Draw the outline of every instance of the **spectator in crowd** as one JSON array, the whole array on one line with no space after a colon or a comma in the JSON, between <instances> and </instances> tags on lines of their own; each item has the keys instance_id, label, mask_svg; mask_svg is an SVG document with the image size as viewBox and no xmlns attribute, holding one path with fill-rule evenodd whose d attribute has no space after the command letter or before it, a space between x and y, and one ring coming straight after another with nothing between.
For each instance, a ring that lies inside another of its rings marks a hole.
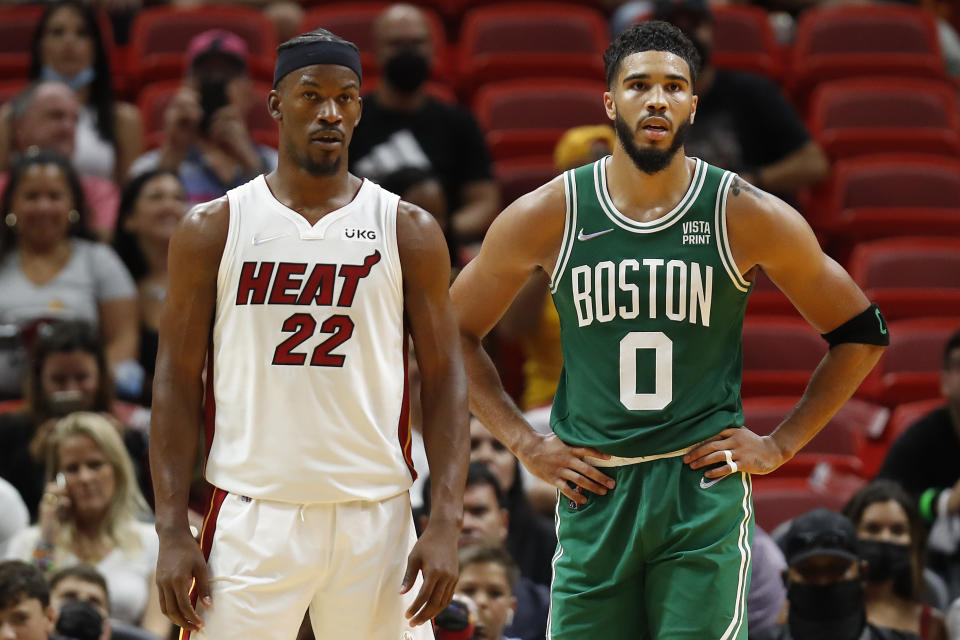
<instances>
[{"instance_id":1,"label":"spectator in crowd","mask_svg":"<svg viewBox=\"0 0 960 640\"><path fill-rule=\"evenodd\" d=\"M82 189L75 171L66 158L53 151L41 150L19 158L12 168L7 186L0 198L0 215L5 223L0 226L0 289L5 293L0 299L0 323L14 326L22 331L38 320L49 318L78 318L98 326L120 390L127 394L138 394L143 375L136 361L138 342L136 319L136 289L127 271L111 248L90 240L85 222L87 215ZM16 394L20 372L7 370L5 394Z\"/></svg>"},{"instance_id":2,"label":"spectator in crowd","mask_svg":"<svg viewBox=\"0 0 960 640\"><path fill-rule=\"evenodd\" d=\"M188 70L184 84L171 101L164 115L164 135L161 147L138 158L131 170L132 175L159 168L174 170L180 175L190 205L215 199L260 174L272 171L277 166L277 154L275 150L255 142L248 129L246 117L253 104L253 84L247 68L249 54L246 42L234 33L214 28L196 35L187 46Z\"/></svg>"},{"instance_id":3,"label":"spectator in crowd","mask_svg":"<svg viewBox=\"0 0 960 640\"><path fill-rule=\"evenodd\" d=\"M98 640L111 640L112 631L109 619L109 600L107 583L104 577L92 566L84 564L79 564L58 571L49 577L48 583L50 588L50 603L58 619L65 604L72 602L83 602L91 606L100 616L103 621L101 634Z\"/></svg>"},{"instance_id":4,"label":"spectator in crowd","mask_svg":"<svg viewBox=\"0 0 960 640\"><path fill-rule=\"evenodd\" d=\"M73 411L95 411L108 414L114 406L112 384L104 352L96 333L84 321L61 321L41 326L33 345L26 383L26 402L21 410L0 414L0 475L15 486L30 510L31 520L37 518L37 508L45 487L44 472L47 439L56 420ZM146 464L147 447L145 434L132 428L122 428L122 435L128 451L137 466L140 487L150 487Z\"/></svg>"},{"instance_id":5,"label":"spectator in crowd","mask_svg":"<svg viewBox=\"0 0 960 640\"><path fill-rule=\"evenodd\" d=\"M714 41L713 20L707 0L655 0L653 18L673 23L693 42L703 62L693 92L699 97L696 116L684 146L688 155L699 157L707 162L739 173L742 178L759 188L784 197L791 197L797 190L815 185L827 175L829 168L827 158L819 146L810 136L800 116L788 102L777 85L763 77L745 72L718 70L710 64L710 56Z\"/></svg>"},{"instance_id":6,"label":"spectator in crowd","mask_svg":"<svg viewBox=\"0 0 960 640\"><path fill-rule=\"evenodd\" d=\"M785 577L789 607L787 623L779 627L772 636L779 640L917 640L917 635L875 626L867 621L865 598L862 577L863 565L858 556L856 531L848 519L842 515L825 509L817 509L794 518L782 542L788 565Z\"/></svg>"},{"instance_id":7,"label":"spectator in crowd","mask_svg":"<svg viewBox=\"0 0 960 640\"><path fill-rule=\"evenodd\" d=\"M395 4L378 17L374 27L375 53L384 76L378 88L364 98L363 119L353 134L350 153L350 171L378 182L397 169L409 166L426 170L437 176L443 185L448 211L448 242L454 255L464 246L480 239L499 210L499 191L493 177L489 154L479 125L467 110L437 100L429 95L425 86L433 60L429 26L423 13L411 4Z\"/></svg>"},{"instance_id":8,"label":"spectator in crowd","mask_svg":"<svg viewBox=\"0 0 960 640\"><path fill-rule=\"evenodd\" d=\"M81 105L72 160L80 173L110 179L120 183L133 161L142 150L142 129L139 111L132 105L115 100L109 60L95 9L83 0L58 0L48 5L38 25L32 45L29 77L31 81L60 81L74 90ZM9 122L4 118L0 126L0 168L7 168L10 136Z\"/></svg>"},{"instance_id":9,"label":"spectator in crowd","mask_svg":"<svg viewBox=\"0 0 960 640\"><path fill-rule=\"evenodd\" d=\"M54 613L50 603L50 592L42 572L35 567L22 561L9 560L0 562L0 638L16 640L47 640L54 629Z\"/></svg>"},{"instance_id":10,"label":"spectator in crowd","mask_svg":"<svg viewBox=\"0 0 960 640\"><path fill-rule=\"evenodd\" d=\"M75 93L64 83L43 81L32 84L11 102L10 113L12 151L14 158L33 149L51 149L69 158L74 155L80 104ZM90 217L87 221L91 231L99 238L106 240L113 236L119 195L113 180L93 175L81 175L80 177ZM7 176L3 173L0 177L0 192L6 183Z\"/></svg>"},{"instance_id":11,"label":"spectator in crowd","mask_svg":"<svg viewBox=\"0 0 960 640\"><path fill-rule=\"evenodd\" d=\"M860 557L867 562L865 577L867 616L869 622L878 626L912 632L927 640L946 640L943 612L924 603L925 581L924 576L925 532L915 504L899 486L890 481L878 480L860 489L846 504L842 513L854 524L859 540Z\"/></svg>"},{"instance_id":12,"label":"spectator in crowd","mask_svg":"<svg viewBox=\"0 0 960 640\"><path fill-rule=\"evenodd\" d=\"M403 167L383 177L379 182L382 187L400 196L402 200L406 201L421 207L436 218L442 229L447 233L447 203L442 184L438 177L426 169L414 167Z\"/></svg>"},{"instance_id":13,"label":"spectator in crowd","mask_svg":"<svg viewBox=\"0 0 960 640\"><path fill-rule=\"evenodd\" d=\"M157 351L159 320L168 285L167 255L170 238L187 210L185 190L177 174L169 169L154 169L138 175L125 186L120 204L118 224L114 244L115 249L136 282L138 291L140 349L139 362L146 375L142 402L148 406Z\"/></svg>"},{"instance_id":14,"label":"spectator in crowd","mask_svg":"<svg viewBox=\"0 0 960 640\"><path fill-rule=\"evenodd\" d=\"M960 597L952 602L947 615L947 628L949 640L960 640Z\"/></svg>"},{"instance_id":15,"label":"spectator in crowd","mask_svg":"<svg viewBox=\"0 0 960 640\"><path fill-rule=\"evenodd\" d=\"M160 636L166 636L171 627L160 610L159 597L154 577L159 545L153 525L136 519L150 510L138 488L131 461L115 425L102 415L89 412L75 412L60 420L55 426L47 442L46 488L39 507L38 524L24 531L11 542L7 556L31 561L46 572L82 563L94 565L105 577L109 586L111 611L121 621L139 626Z\"/></svg>"},{"instance_id":16,"label":"spectator in crowd","mask_svg":"<svg viewBox=\"0 0 960 640\"><path fill-rule=\"evenodd\" d=\"M518 640L507 635L505 629L512 621L516 604L513 589L520 574L509 553L501 547L473 546L462 549L460 553L460 574L456 589L457 593L469 597L477 606L477 620L474 638L478 637L487 640Z\"/></svg>"},{"instance_id":17,"label":"spectator in crowd","mask_svg":"<svg viewBox=\"0 0 960 640\"><path fill-rule=\"evenodd\" d=\"M464 513L460 544L461 549L473 546L504 547L507 538L509 513L503 506L503 498L497 479L483 463L474 462L470 464L464 498ZM520 574L513 582L511 591L515 598L515 614L505 630L505 634L525 640L541 640L545 637L549 602L549 590L547 586L536 583Z\"/></svg>"},{"instance_id":18,"label":"spectator in crowd","mask_svg":"<svg viewBox=\"0 0 960 640\"><path fill-rule=\"evenodd\" d=\"M0 521L0 558L5 557L7 547L10 540L29 525L29 512L17 489L6 480L0 477L0 513L2 517Z\"/></svg>"},{"instance_id":19,"label":"spectator in crowd","mask_svg":"<svg viewBox=\"0 0 960 640\"><path fill-rule=\"evenodd\" d=\"M509 525L506 547L519 566L521 574L542 585L550 585L552 577L552 561L557 545L556 533L552 523L537 514L533 509L524 490L522 467L514 455L477 419L473 418L470 424L471 463L480 462L487 466L499 482L509 516Z\"/></svg>"},{"instance_id":20,"label":"spectator in crowd","mask_svg":"<svg viewBox=\"0 0 960 640\"><path fill-rule=\"evenodd\" d=\"M752 560L751 565L751 579L747 599L748 633L750 637L766 637L775 630L786 601L786 590L783 580L783 574L787 568L786 560L782 551L766 531L755 525L751 549Z\"/></svg>"}]
</instances>

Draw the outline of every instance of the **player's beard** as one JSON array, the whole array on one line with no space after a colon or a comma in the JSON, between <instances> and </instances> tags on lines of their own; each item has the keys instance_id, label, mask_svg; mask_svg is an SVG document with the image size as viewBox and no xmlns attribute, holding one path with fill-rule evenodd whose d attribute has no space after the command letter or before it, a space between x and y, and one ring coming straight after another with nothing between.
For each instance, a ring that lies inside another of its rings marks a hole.
<instances>
[{"instance_id":1,"label":"player's beard","mask_svg":"<svg viewBox=\"0 0 960 640\"><path fill-rule=\"evenodd\" d=\"M668 166L676 153L683 145L689 132L690 124L689 119L685 119L677 128L670 146L666 149L642 148L637 145L634 139L635 133L618 112L614 122L615 131L619 142L636 167L641 171L650 175L660 172Z\"/></svg>"},{"instance_id":2,"label":"player's beard","mask_svg":"<svg viewBox=\"0 0 960 640\"><path fill-rule=\"evenodd\" d=\"M313 177L328 177L334 175L339 171L343 158L342 154L336 157L328 160L322 161L312 158L307 151L302 152L298 150L292 142L288 142L286 146L287 155L291 158L298 167Z\"/></svg>"}]
</instances>

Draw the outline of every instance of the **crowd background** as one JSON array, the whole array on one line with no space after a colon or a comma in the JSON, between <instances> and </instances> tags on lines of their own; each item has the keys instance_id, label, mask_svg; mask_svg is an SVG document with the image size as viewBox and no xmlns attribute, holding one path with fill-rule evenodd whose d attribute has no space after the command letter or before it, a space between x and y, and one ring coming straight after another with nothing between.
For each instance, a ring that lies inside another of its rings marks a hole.
<instances>
[{"instance_id":1,"label":"crowd background","mask_svg":"<svg viewBox=\"0 0 960 640\"><path fill-rule=\"evenodd\" d=\"M187 209L276 167L277 132L265 106L277 43L320 25L358 44L364 64L364 116L351 144L351 171L382 184L435 215L445 231L455 269L470 260L499 209L558 173L605 156L616 142L602 107L602 53L612 37L636 21L665 18L690 36L705 61L695 89L701 100L686 152L728 169L799 208L830 255L846 267L888 318L892 345L859 392L802 452L774 474L753 479L757 526L750 608L751 638L781 637L791 608L797 640L811 601L804 566L791 537L801 514L828 508L803 526L839 527L830 517L845 514L858 540L829 552L865 561L856 573L869 623L930 638L960 638L960 230L960 6L948 0L758 0L752 3L693 0L576 0L513 2L502 0L417 0L411 4L301 0L181 0L61 0L48 3L0 2L0 554L26 563L0 565L0 618L29 600L53 627L61 615L63 587L107 621L95 638L166 637L172 631L160 614L152 577L157 542L151 527L147 429L159 315L167 289L167 242ZM526 472L484 426L474 419L463 537L464 592L487 638L544 638L556 492ZM752 291L745 328L743 401L747 427L768 434L793 406L827 346L761 273ZM506 385L537 430L548 430L550 404L560 370L559 323L541 272L533 275L487 343ZM414 446L420 477L411 494L420 527L429 516L429 477L413 403ZM208 490L198 470L192 504L198 525ZM413 396L418 388L414 353L410 353ZM46 596L30 570L50 579Z\"/></svg>"}]
</instances>

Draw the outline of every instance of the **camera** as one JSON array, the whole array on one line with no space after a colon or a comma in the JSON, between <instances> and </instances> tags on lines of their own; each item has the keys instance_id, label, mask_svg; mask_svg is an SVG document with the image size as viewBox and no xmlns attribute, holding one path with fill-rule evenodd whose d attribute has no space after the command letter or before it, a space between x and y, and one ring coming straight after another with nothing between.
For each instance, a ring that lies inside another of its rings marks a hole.
<instances>
[{"instance_id":1,"label":"camera","mask_svg":"<svg viewBox=\"0 0 960 640\"><path fill-rule=\"evenodd\" d=\"M76 600L65 603L62 607L56 623L56 633L64 640L97 640L103 632L103 618L89 603Z\"/></svg>"}]
</instances>

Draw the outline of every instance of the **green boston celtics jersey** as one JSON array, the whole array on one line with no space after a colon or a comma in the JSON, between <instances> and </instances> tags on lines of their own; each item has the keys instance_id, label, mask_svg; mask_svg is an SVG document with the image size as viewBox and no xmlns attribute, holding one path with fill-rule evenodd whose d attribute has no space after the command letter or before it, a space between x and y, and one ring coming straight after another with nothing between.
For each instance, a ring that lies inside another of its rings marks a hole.
<instances>
[{"instance_id":1,"label":"green boston celtics jersey","mask_svg":"<svg viewBox=\"0 0 960 640\"><path fill-rule=\"evenodd\" d=\"M743 425L740 389L742 362L741 340L744 311L751 286L737 271L727 239L725 214L727 193L735 175L696 159L691 186L675 208L655 221L637 222L618 211L606 187L606 159L564 173L567 212L564 236L550 287L561 322L563 365L550 420L554 432L569 445L594 447L612 455L631 457L670 452L703 440L728 427Z\"/></svg>"}]
</instances>

